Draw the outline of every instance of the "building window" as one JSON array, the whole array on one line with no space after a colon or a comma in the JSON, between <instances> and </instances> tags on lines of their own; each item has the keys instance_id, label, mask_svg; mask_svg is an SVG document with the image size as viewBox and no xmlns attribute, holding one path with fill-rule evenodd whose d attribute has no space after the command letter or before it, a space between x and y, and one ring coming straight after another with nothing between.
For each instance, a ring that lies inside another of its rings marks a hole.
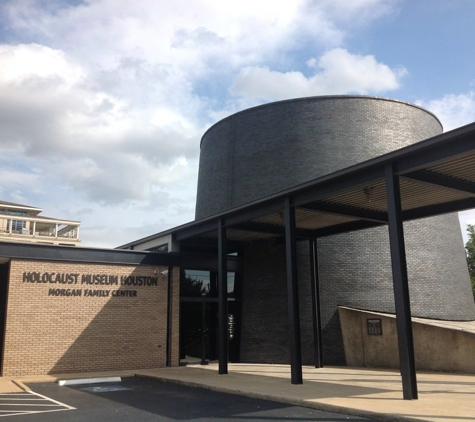
<instances>
[{"instance_id":1,"label":"building window","mask_svg":"<svg viewBox=\"0 0 475 422\"><path fill-rule=\"evenodd\" d=\"M181 297L217 297L217 289L216 280L209 271L191 270L185 270L181 278Z\"/></svg>"},{"instance_id":2,"label":"building window","mask_svg":"<svg viewBox=\"0 0 475 422\"><path fill-rule=\"evenodd\" d=\"M218 298L218 277L216 272L208 271L186 269L182 272L181 281L181 297L209 297ZM227 294L228 298L236 298L236 276L234 272L227 272Z\"/></svg>"},{"instance_id":3,"label":"building window","mask_svg":"<svg viewBox=\"0 0 475 422\"><path fill-rule=\"evenodd\" d=\"M8 211L7 213L8 215L21 216L25 216L27 215L26 212L18 211Z\"/></svg>"},{"instance_id":4,"label":"building window","mask_svg":"<svg viewBox=\"0 0 475 422\"><path fill-rule=\"evenodd\" d=\"M26 228L26 222L21 220L7 220L7 231L10 231L10 223L11 225L11 231L14 232L20 232L23 230L22 229Z\"/></svg>"}]
</instances>

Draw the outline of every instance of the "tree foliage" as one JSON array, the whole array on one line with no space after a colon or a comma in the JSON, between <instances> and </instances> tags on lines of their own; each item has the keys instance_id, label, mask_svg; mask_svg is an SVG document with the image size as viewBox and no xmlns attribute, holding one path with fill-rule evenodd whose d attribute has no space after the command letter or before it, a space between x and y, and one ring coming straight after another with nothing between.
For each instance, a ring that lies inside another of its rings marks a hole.
<instances>
[{"instance_id":1,"label":"tree foliage","mask_svg":"<svg viewBox=\"0 0 475 422\"><path fill-rule=\"evenodd\" d=\"M193 278L185 274L184 270L181 271L180 294L183 297L200 297L209 294L209 284L205 285L203 280Z\"/></svg>"},{"instance_id":2,"label":"tree foliage","mask_svg":"<svg viewBox=\"0 0 475 422\"><path fill-rule=\"evenodd\" d=\"M475 225L468 224L467 228L468 236L468 240L465 245L467 257L468 268L472 286L472 290L475 298Z\"/></svg>"}]
</instances>

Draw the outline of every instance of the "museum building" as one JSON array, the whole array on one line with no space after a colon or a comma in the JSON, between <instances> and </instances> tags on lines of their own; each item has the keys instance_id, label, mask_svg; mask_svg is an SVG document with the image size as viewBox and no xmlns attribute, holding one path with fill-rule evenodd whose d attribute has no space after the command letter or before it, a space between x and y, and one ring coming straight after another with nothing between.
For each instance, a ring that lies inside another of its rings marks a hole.
<instances>
[{"instance_id":1,"label":"museum building","mask_svg":"<svg viewBox=\"0 0 475 422\"><path fill-rule=\"evenodd\" d=\"M444 134L435 115L417 106L394 100L361 96L323 96L280 101L241 111L216 123L202 136L195 221L110 250L0 242L1 299L3 306L2 375L13 375L149 368L195 361L219 360L220 373L227 373L227 362L291 363L292 383L299 383L299 365L323 365L400 366L405 380L414 372L412 316L430 321L475 321L475 309L457 211L475 208L475 123ZM372 341L381 348L393 345L390 354L397 357L395 363L354 360L360 346L369 348ZM355 335L359 323L367 332ZM471 372L471 362L459 370ZM454 337L441 335L442 342Z\"/></svg>"}]
</instances>

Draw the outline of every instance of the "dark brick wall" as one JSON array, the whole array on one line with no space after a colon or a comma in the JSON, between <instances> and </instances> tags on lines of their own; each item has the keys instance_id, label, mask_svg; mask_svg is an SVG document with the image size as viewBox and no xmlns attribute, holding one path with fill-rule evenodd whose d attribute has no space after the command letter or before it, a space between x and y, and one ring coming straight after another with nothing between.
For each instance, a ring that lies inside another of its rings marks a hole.
<instances>
[{"instance_id":1,"label":"dark brick wall","mask_svg":"<svg viewBox=\"0 0 475 422\"><path fill-rule=\"evenodd\" d=\"M367 97L340 96L306 98L269 104L240 112L219 122L208 130L202 138L196 217L202 218L414 143L438 134L442 131L440 123L433 115L418 107L403 102ZM389 312L394 311L387 227L382 227L318 240L318 246L325 364L344 364L344 354L337 310L338 305ZM415 316L460 320L475 319L475 306L473 302L458 219L455 214L406 223L405 229L412 310ZM289 358L284 246L266 242L254 242L246 247L244 266L242 336L241 357L244 362L265 362L288 363ZM299 244L299 282L303 359L305 363L312 363L313 347L308 251L308 244Z\"/></svg>"},{"instance_id":2,"label":"dark brick wall","mask_svg":"<svg viewBox=\"0 0 475 422\"><path fill-rule=\"evenodd\" d=\"M441 133L442 129L438 120L431 114L421 108L396 101L365 97L338 96L334 97L316 97L277 102L245 110L222 120L210 128L203 136L201 145L196 212L196 218L202 218L296 185Z\"/></svg>"},{"instance_id":3,"label":"dark brick wall","mask_svg":"<svg viewBox=\"0 0 475 422\"><path fill-rule=\"evenodd\" d=\"M244 261L244 274L245 282L243 286L241 358L241 362L255 362L288 364L290 360L287 290L286 284L285 251L284 245L275 245L270 241L257 241L247 246ZM314 364L314 345L309 256L308 242L298 242L298 253L299 303L302 355L303 364ZM342 337L336 307L336 301L331 298L322 303L322 310L325 364L344 364L345 360ZM335 286L328 286L322 283L322 292L332 290Z\"/></svg>"},{"instance_id":4,"label":"dark brick wall","mask_svg":"<svg viewBox=\"0 0 475 422\"><path fill-rule=\"evenodd\" d=\"M385 312L394 312L394 300L387 226L322 239L318 240L318 252L324 355L325 365L343 365L345 361L340 324L337 309L338 305ZM412 315L439 319L460 320L473 320L475 316L473 301L463 249L463 244L456 214L408 222L404 225L406 243ZM288 323L285 263L285 247L268 241L250 243L246 248L244 264L243 307L241 356L242 362L289 363ZM313 364L313 327L310 284L309 250L307 242L299 242L298 247L298 265L302 358L304 364Z\"/></svg>"},{"instance_id":5,"label":"dark brick wall","mask_svg":"<svg viewBox=\"0 0 475 422\"><path fill-rule=\"evenodd\" d=\"M288 324L286 281L285 249L283 245L276 246L267 241L259 241L249 245L246 249L244 261L245 262L243 290L241 344L241 362L289 363Z\"/></svg>"}]
</instances>

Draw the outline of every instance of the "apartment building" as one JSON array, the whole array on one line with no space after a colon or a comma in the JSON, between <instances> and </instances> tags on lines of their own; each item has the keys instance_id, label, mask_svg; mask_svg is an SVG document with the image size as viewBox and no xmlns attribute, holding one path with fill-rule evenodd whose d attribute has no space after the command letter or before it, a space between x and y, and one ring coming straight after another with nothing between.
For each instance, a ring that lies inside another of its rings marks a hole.
<instances>
[{"instance_id":1,"label":"apartment building","mask_svg":"<svg viewBox=\"0 0 475 422\"><path fill-rule=\"evenodd\" d=\"M40 208L31 206L8 202L0 201L0 241L37 243L70 246L77 246L80 244L79 233L80 222L68 220L47 217L39 215L44 211Z\"/></svg>"}]
</instances>

